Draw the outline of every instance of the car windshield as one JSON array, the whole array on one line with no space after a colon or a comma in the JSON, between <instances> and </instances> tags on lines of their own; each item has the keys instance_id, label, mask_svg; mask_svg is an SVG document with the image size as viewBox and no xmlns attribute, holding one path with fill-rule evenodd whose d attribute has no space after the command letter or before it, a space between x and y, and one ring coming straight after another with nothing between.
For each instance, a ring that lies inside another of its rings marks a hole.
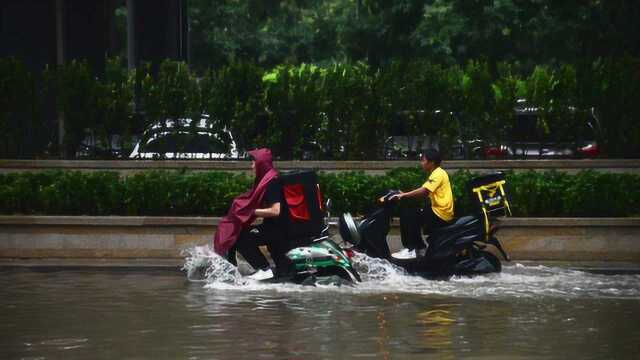
<instances>
[{"instance_id":1,"label":"car windshield","mask_svg":"<svg viewBox=\"0 0 640 360\"><path fill-rule=\"evenodd\" d=\"M140 152L155 153L224 153L230 152L228 146L211 134L205 133L199 133L195 134L187 133L170 133L158 137L151 140L143 146L142 145Z\"/></svg>"}]
</instances>

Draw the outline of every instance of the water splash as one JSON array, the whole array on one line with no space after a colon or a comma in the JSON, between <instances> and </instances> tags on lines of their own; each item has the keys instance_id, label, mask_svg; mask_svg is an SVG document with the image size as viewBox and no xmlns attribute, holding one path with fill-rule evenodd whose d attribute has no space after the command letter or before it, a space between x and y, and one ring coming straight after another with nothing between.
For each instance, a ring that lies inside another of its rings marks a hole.
<instances>
[{"instance_id":1,"label":"water splash","mask_svg":"<svg viewBox=\"0 0 640 360\"><path fill-rule=\"evenodd\" d=\"M242 275L236 267L221 256L216 253L208 246L197 246L183 250L182 255L185 256L185 263L181 269L187 272L187 278L191 281L203 281L209 283L234 284L242 283Z\"/></svg>"},{"instance_id":2,"label":"water splash","mask_svg":"<svg viewBox=\"0 0 640 360\"><path fill-rule=\"evenodd\" d=\"M447 281L439 280L431 280L409 274L385 260L375 259L360 254L353 260L363 279L363 283L357 286L364 292L392 292L463 297L494 298L515 297L520 298L560 297L567 298L640 298L640 275L604 275L557 267L538 265L525 265L517 263L503 265L502 273L472 276L456 276Z\"/></svg>"},{"instance_id":3,"label":"water splash","mask_svg":"<svg viewBox=\"0 0 640 360\"><path fill-rule=\"evenodd\" d=\"M402 268L392 264L386 260L376 258L372 258L364 254L356 252L354 258L352 259L354 267L359 274L360 274L364 281L381 281L398 276L406 275L406 272Z\"/></svg>"},{"instance_id":4,"label":"water splash","mask_svg":"<svg viewBox=\"0 0 640 360\"><path fill-rule=\"evenodd\" d=\"M242 291L253 291L274 290L280 292L328 291L348 293L409 293L436 296L444 296L480 298L531 298L550 297L573 298L623 298L640 299L640 275L601 275L563 268L537 265L525 265L517 263L504 265L501 273L482 275L471 277L454 277L447 281L435 281L407 274L402 268L396 266L385 260L369 257L363 254L357 253L353 260L354 266L364 280L353 287L343 287L327 285L313 287L293 284L274 284L252 281L245 277L231 264L207 247L196 247L186 251L187 257L183 268L191 280L200 272L208 289L230 289Z\"/></svg>"}]
</instances>

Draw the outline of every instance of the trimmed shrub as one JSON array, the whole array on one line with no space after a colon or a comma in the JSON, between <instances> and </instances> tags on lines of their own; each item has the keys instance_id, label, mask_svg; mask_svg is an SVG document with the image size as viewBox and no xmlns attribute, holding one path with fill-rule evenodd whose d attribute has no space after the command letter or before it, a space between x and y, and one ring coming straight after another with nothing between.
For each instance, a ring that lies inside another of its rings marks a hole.
<instances>
[{"instance_id":1,"label":"trimmed shrub","mask_svg":"<svg viewBox=\"0 0 640 360\"><path fill-rule=\"evenodd\" d=\"M113 172L46 171L38 173L22 173L0 174L0 214L93 215L165 216L221 216L225 214L233 198L251 187L253 179L247 175L213 171L209 172L145 171L122 178ZM633 174L614 174L585 171L572 175L556 171L540 172L507 172L507 184L514 216L552 217L575 216L581 217L640 216L640 176ZM426 177L422 170L417 167L391 170L384 175L374 176L359 172L319 173L319 181L324 198L332 198L334 216L346 211L361 215L374 209L376 199L389 189L411 190L421 185ZM468 215L472 210L467 182L476 175L466 170L450 174L455 200L456 216ZM402 202L401 206L422 206L424 202L416 200L412 202Z\"/></svg>"}]
</instances>

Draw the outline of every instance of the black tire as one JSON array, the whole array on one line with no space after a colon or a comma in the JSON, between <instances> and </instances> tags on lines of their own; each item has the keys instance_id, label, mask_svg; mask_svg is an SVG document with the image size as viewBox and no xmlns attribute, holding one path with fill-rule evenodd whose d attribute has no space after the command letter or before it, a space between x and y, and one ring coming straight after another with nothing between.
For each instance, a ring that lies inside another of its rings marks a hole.
<instances>
[{"instance_id":1,"label":"black tire","mask_svg":"<svg viewBox=\"0 0 640 360\"><path fill-rule=\"evenodd\" d=\"M355 283L361 281L359 274L355 270L351 272L344 268L337 266L330 266L323 269L319 269L317 276L337 276L349 283Z\"/></svg>"}]
</instances>

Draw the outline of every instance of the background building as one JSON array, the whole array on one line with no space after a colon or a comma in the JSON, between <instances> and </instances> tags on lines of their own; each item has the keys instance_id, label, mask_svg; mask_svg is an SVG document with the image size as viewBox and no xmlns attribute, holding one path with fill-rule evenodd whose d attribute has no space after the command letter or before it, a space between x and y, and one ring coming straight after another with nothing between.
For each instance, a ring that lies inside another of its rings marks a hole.
<instances>
[{"instance_id":1,"label":"background building","mask_svg":"<svg viewBox=\"0 0 640 360\"><path fill-rule=\"evenodd\" d=\"M2 0L0 4L0 57L14 57L20 59L33 70L39 70L47 64L60 64L75 59L86 59L94 71L100 72L104 67L105 56L125 55L131 68L143 61L156 62L165 58L188 60L188 27L187 22L187 0Z\"/></svg>"}]
</instances>

